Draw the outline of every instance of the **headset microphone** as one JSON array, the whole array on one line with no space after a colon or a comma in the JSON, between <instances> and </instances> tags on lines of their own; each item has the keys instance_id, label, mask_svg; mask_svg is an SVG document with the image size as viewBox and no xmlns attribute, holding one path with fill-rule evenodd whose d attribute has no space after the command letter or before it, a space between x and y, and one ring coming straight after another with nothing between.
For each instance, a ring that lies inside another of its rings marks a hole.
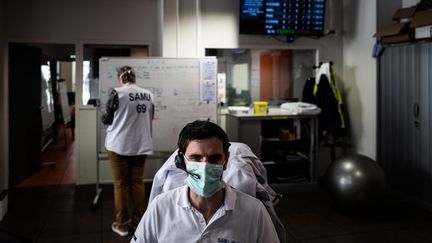
<instances>
[{"instance_id":1,"label":"headset microphone","mask_svg":"<svg viewBox=\"0 0 432 243\"><path fill-rule=\"evenodd\" d=\"M200 179L200 175L187 171L186 166L185 164L183 155L179 152L175 157L175 163L176 167L184 171L188 174L195 178L196 179Z\"/></svg>"}]
</instances>

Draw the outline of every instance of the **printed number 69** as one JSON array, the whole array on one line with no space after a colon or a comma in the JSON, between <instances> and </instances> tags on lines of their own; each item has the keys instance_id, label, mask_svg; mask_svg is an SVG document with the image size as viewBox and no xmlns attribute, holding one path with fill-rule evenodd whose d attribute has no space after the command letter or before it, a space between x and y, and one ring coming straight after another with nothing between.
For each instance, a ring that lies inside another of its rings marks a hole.
<instances>
[{"instance_id":1,"label":"printed number 69","mask_svg":"<svg viewBox=\"0 0 432 243\"><path fill-rule=\"evenodd\" d=\"M146 105L144 104L138 104L136 107L137 114L138 113L145 113L147 108L146 109Z\"/></svg>"}]
</instances>

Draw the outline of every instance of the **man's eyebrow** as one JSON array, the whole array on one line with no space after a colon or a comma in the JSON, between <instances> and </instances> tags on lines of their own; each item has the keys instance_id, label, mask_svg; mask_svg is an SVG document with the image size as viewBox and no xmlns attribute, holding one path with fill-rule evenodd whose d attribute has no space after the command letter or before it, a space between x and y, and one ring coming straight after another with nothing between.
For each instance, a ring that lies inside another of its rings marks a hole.
<instances>
[{"instance_id":1,"label":"man's eyebrow","mask_svg":"<svg viewBox=\"0 0 432 243\"><path fill-rule=\"evenodd\" d=\"M193 154L189 154L188 157L188 158L200 160L203 156L204 157L202 154L196 153L191 153Z\"/></svg>"},{"instance_id":2,"label":"man's eyebrow","mask_svg":"<svg viewBox=\"0 0 432 243\"><path fill-rule=\"evenodd\" d=\"M224 154L219 152L215 152L215 153L209 155L205 155L200 153L192 153L187 156L197 156L206 157L204 156L212 157L219 156L223 156Z\"/></svg>"},{"instance_id":3,"label":"man's eyebrow","mask_svg":"<svg viewBox=\"0 0 432 243\"><path fill-rule=\"evenodd\" d=\"M213 154L208 157L220 157L225 156L221 153L215 153L217 154Z\"/></svg>"}]
</instances>

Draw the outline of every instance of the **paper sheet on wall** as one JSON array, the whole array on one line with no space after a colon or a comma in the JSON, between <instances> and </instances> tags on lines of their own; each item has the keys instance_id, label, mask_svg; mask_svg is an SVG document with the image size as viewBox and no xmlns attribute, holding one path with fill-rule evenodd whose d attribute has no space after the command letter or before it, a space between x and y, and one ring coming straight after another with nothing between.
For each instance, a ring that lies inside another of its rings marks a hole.
<instances>
[{"instance_id":1,"label":"paper sheet on wall","mask_svg":"<svg viewBox=\"0 0 432 243\"><path fill-rule=\"evenodd\" d=\"M210 102L216 102L217 93L216 72L217 69L216 64L216 59L212 60L201 60L200 63L200 101L209 103Z\"/></svg>"}]
</instances>

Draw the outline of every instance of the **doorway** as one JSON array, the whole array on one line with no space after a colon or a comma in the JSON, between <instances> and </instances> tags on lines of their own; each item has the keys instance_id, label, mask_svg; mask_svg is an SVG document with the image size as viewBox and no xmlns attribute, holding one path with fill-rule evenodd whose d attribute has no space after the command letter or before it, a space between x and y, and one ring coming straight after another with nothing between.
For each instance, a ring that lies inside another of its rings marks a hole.
<instances>
[{"instance_id":1,"label":"doorway","mask_svg":"<svg viewBox=\"0 0 432 243\"><path fill-rule=\"evenodd\" d=\"M59 63L66 63L70 66L74 66L75 45L64 44L15 43L9 43L9 111L10 121L9 144L9 183L10 187L45 185L70 184L75 183L73 149L74 145L73 138L72 119L66 121L63 110L67 108L70 115L73 106L74 94L72 88L66 92L70 97L62 100L65 105L61 106L61 96L59 92L59 81L64 79L65 68Z\"/></svg>"}]
</instances>

